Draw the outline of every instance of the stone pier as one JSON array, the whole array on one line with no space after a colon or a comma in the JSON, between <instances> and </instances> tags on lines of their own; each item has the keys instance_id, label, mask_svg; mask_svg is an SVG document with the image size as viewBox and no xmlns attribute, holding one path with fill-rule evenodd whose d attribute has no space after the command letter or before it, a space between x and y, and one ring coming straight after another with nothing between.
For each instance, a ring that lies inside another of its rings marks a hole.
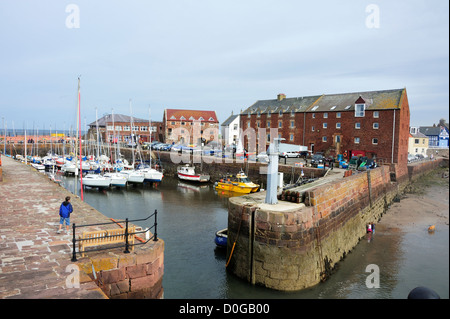
<instances>
[{"instance_id":1,"label":"stone pier","mask_svg":"<svg viewBox=\"0 0 450 319\"><path fill-rule=\"evenodd\" d=\"M110 219L65 189L31 167L2 156L2 173L3 181L0 181L0 298L30 299L51 298L101 299L112 298L163 298L162 280L164 271L164 243L162 239L138 246L129 254L124 254L122 249L117 248L100 252L88 252L83 259L78 253L76 262L71 262L72 252L72 234L56 234L59 227L59 206L66 196L70 196L74 211L70 220L78 225L112 222ZM113 224L83 230L92 230L120 228Z\"/></svg>"},{"instance_id":2,"label":"stone pier","mask_svg":"<svg viewBox=\"0 0 450 319\"><path fill-rule=\"evenodd\" d=\"M311 287L326 279L332 272L336 264L352 250L366 233L368 223L377 223L393 201L416 177L441 165L448 166L448 161L441 160L427 161L409 166L407 176L396 176L391 165L385 165L375 169L350 175L341 173L331 175L311 184L307 184L291 190L302 199L300 203L280 200L277 205L264 204L265 192L231 198L229 202L227 259L229 271L251 283L282 291L294 291Z\"/></svg>"}]
</instances>

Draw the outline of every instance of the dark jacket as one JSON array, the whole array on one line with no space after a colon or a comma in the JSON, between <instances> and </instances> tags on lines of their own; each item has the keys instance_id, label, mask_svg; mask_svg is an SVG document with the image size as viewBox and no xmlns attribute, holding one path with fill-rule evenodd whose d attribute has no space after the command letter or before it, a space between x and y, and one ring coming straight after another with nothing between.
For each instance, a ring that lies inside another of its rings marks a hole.
<instances>
[{"instance_id":1,"label":"dark jacket","mask_svg":"<svg viewBox=\"0 0 450 319\"><path fill-rule=\"evenodd\" d=\"M70 202L66 201L65 201L60 205L59 215L64 218L70 218L70 214L73 212L73 208Z\"/></svg>"}]
</instances>

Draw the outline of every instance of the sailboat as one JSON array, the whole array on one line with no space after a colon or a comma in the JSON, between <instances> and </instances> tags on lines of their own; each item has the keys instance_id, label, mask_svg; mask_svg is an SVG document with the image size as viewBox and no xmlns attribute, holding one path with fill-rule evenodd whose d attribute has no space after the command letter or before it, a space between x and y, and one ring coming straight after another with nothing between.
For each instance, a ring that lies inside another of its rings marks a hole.
<instances>
[{"instance_id":1,"label":"sailboat","mask_svg":"<svg viewBox=\"0 0 450 319\"><path fill-rule=\"evenodd\" d=\"M163 173L151 167L151 149L150 152L150 165L144 164L140 164L137 169L139 171L143 172L145 177L144 181L149 182L161 182L163 178ZM152 132L151 123L151 119L149 119L149 131L150 141L149 141L151 144L151 136ZM133 128L133 122L131 125L132 125ZM132 116L131 119L132 121Z\"/></svg>"},{"instance_id":2,"label":"sailboat","mask_svg":"<svg viewBox=\"0 0 450 319\"><path fill-rule=\"evenodd\" d=\"M93 187L104 188L110 187L111 183L111 177L100 175L102 174L96 173L88 173L84 178L84 185L87 186ZM96 111L96 116L97 138L97 158L99 158L99 148L98 150L99 142L98 138L99 134L98 127L97 112L97 108Z\"/></svg>"},{"instance_id":3,"label":"sailboat","mask_svg":"<svg viewBox=\"0 0 450 319\"><path fill-rule=\"evenodd\" d=\"M116 165L112 167L115 168L114 172L109 172L104 174L103 176L111 179L111 181L110 185L112 186L121 187L125 187L127 184L128 179L128 175L119 173L117 170L117 166ZM112 110L113 124L113 139L114 141L115 130L114 117L114 113ZM117 159L117 145L115 148L115 156Z\"/></svg>"}]
</instances>

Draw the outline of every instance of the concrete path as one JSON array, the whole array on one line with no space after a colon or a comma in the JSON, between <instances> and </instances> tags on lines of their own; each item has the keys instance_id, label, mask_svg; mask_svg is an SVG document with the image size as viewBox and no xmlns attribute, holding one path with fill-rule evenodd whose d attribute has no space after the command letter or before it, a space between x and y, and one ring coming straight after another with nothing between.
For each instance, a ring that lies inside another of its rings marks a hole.
<instances>
[{"instance_id":1,"label":"concrete path","mask_svg":"<svg viewBox=\"0 0 450 319\"><path fill-rule=\"evenodd\" d=\"M59 185L51 181L48 177L32 168L2 155L3 180L0 184L0 298L81 298L89 299L106 298L96 284L88 279L77 288L68 288L65 280L74 273L66 266L71 265L71 234L56 234L59 227L59 206L66 196L71 196L71 201L75 211L71 216L71 221L81 224L109 222L110 220Z\"/></svg>"}]
</instances>

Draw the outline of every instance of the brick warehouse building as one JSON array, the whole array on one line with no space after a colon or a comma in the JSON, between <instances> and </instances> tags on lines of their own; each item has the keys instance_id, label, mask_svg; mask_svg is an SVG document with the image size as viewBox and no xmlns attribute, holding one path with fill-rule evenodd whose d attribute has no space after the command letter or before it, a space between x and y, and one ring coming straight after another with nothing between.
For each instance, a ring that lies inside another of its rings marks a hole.
<instances>
[{"instance_id":1,"label":"brick warehouse building","mask_svg":"<svg viewBox=\"0 0 450 319\"><path fill-rule=\"evenodd\" d=\"M314 152L323 152L327 155L345 154L348 158L353 155L364 155L384 163L405 164L405 169L407 161L410 114L406 89L389 90L335 94L326 94L314 96L288 98L283 94L279 94L275 100L260 100L241 112L241 126L244 131L244 147L249 148L248 140L245 130L249 128L256 130L266 128L266 147L271 134L268 128L272 129L272 134L285 139L284 143L304 145ZM257 139L257 149L261 148Z\"/></svg>"},{"instance_id":2,"label":"brick warehouse building","mask_svg":"<svg viewBox=\"0 0 450 319\"><path fill-rule=\"evenodd\" d=\"M135 117L131 118L130 116L119 114L106 114L105 116L89 124L88 138L92 137L96 138L96 134L97 124L102 141L107 142L114 142L112 141L125 142L131 141L131 135L134 134L140 142L147 142L150 140L149 127L149 120L147 120ZM151 140L162 140L162 123L152 121L152 133ZM131 123L133 123L133 128L131 124Z\"/></svg>"},{"instance_id":3,"label":"brick warehouse building","mask_svg":"<svg viewBox=\"0 0 450 319\"><path fill-rule=\"evenodd\" d=\"M219 127L219 122L215 111L179 109L164 109L163 120L162 126L164 137L164 142L169 143L197 144L206 143L209 141L218 141Z\"/></svg>"}]
</instances>

